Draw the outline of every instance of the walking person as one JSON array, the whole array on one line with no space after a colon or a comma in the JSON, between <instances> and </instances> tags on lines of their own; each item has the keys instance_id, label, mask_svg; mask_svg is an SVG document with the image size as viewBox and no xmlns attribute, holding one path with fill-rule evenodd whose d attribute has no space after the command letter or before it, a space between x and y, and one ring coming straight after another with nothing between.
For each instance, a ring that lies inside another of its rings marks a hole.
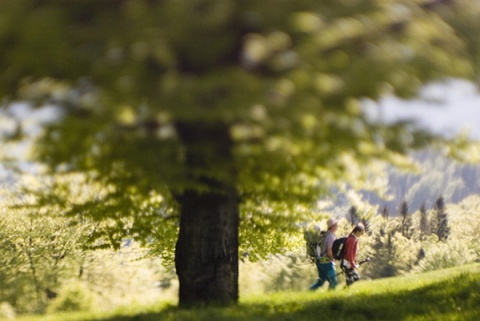
<instances>
[{"instance_id":1,"label":"walking person","mask_svg":"<svg viewBox=\"0 0 480 321\"><path fill-rule=\"evenodd\" d=\"M357 270L358 266L356 259L358 244L358 238L365 234L365 228L363 224L360 223L355 226L345 243L345 251L344 256L341 262L341 267L345 272L346 278L346 282L347 286L348 286L361 279Z\"/></svg>"},{"instance_id":2,"label":"walking person","mask_svg":"<svg viewBox=\"0 0 480 321\"><path fill-rule=\"evenodd\" d=\"M336 237L335 234L338 228L338 222L332 218L327 221L327 233L323 242L321 246L317 247L317 257L316 261L315 261L318 273L318 279L315 283L311 285L310 290L315 290L322 286L326 280L329 282L329 289L335 289L338 283L335 268L335 264L332 251L332 245Z\"/></svg>"}]
</instances>

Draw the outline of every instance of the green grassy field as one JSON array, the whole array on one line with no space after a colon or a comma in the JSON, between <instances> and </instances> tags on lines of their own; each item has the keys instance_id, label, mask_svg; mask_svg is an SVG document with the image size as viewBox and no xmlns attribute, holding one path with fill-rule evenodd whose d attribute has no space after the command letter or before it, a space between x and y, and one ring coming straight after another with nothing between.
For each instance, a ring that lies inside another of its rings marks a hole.
<instances>
[{"instance_id":1,"label":"green grassy field","mask_svg":"<svg viewBox=\"0 0 480 321\"><path fill-rule=\"evenodd\" d=\"M259 321L263 320L290 321L346 320L351 321L373 320L404 321L430 320L434 321L459 320L471 321L480 320L480 263L455 268L404 277L390 278L372 281L361 281L348 288L341 286L335 291L321 289L316 292L284 292L267 295L251 296L242 299L239 305L225 308L211 308L183 310L165 304L147 307L131 306L108 313L92 312L22 317L15 319L22 321L85 321L89 320L106 321L197 321Z\"/></svg>"}]
</instances>

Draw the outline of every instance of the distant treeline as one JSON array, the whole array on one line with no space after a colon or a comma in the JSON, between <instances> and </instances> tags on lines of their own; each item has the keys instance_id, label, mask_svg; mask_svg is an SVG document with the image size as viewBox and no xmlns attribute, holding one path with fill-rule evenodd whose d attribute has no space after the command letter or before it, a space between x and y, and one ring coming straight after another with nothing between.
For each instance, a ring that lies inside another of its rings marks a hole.
<instances>
[{"instance_id":1,"label":"distant treeline","mask_svg":"<svg viewBox=\"0 0 480 321\"><path fill-rule=\"evenodd\" d=\"M400 207L403 201L407 202L410 210L414 212L420 209L423 204L428 209L434 208L437 197L443 196L445 203L458 203L471 195L480 195L480 165L461 163L452 159L449 159L437 153L430 151L422 151L414 154L413 158L419 163L422 168L422 172L418 173L402 172L390 166L387 171L388 183L388 189L385 193L390 197L387 199L383 198L375 192L365 191L361 191L364 200L373 205L378 205L379 211L386 207L392 215L397 216L400 212ZM335 206L349 206L348 202L344 197L339 197Z\"/></svg>"}]
</instances>

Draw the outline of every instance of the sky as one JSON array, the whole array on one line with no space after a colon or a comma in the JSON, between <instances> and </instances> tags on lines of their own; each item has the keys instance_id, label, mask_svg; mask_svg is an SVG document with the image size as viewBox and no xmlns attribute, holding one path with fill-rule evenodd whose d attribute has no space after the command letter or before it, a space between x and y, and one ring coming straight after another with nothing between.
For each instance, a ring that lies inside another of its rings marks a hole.
<instances>
[{"instance_id":1,"label":"sky","mask_svg":"<svg viewBox=\"0 0 480 321\"><path fill-rule=\"evenodd\" d=\"M444 82L428 85L422 89L418 98L410 100L404 100L394 97L386 97L378 102L367 102L365 109L371 119L380 121L384 121L388 123L400 120L412 120L421 127L429 129L435 133L444 134L450 137L456 134L467 132L470 137L476 140L480 140L480 90L472 83L460 80L449 80Z\"/></svg>"}]
</instances>

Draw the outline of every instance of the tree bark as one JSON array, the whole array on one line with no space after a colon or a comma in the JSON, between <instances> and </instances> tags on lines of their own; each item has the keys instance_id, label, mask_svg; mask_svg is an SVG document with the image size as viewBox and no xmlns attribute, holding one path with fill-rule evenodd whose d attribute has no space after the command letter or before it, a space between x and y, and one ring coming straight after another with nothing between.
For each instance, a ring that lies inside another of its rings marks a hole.
<instances>
[{"instance_id":1,"label":"tree bark","mask_svg":"<svg viewBox=\"0 0 480 321\"><path fill-rule=\"evenodd\" d=\"M178 198L181 208L179 237L176 245L175 262L176 270L179 280L179 306L183 307L206 304L217 304L226 305L238 302L238 239L239 215L237 191L234 184L235 180L235 170L225 164L232 164L232 143L227 126L196 124L177 124L177 130L185 148L186 179L192 180L201 187L188 189L183 192ZM214 178L220 171L224 179Z\"/></svg>"}]
</instances>

